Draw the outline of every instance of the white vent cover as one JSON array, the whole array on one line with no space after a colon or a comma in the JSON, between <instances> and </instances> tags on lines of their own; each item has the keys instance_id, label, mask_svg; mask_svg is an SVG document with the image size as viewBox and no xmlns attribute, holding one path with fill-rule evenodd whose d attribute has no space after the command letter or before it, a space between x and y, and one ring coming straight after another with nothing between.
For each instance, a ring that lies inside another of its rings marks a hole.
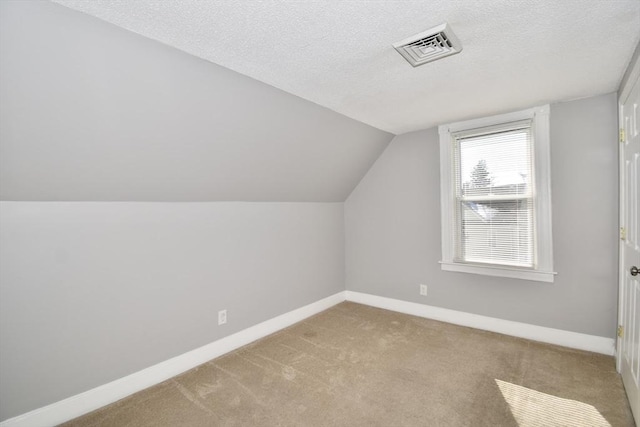
<instances>
[{"instance_id":1,"label":"white vent cover","mask_svg":"<svg viewBox=\"0 0 640 427\"><path fill-rule=\"evenodd\" d=\"M463 49L459 41L453 33L450 27L446 23L413 36L394 44L393 47L414 67L436 60L440 58L458 53Z\"/></svg>"}]
</instances>

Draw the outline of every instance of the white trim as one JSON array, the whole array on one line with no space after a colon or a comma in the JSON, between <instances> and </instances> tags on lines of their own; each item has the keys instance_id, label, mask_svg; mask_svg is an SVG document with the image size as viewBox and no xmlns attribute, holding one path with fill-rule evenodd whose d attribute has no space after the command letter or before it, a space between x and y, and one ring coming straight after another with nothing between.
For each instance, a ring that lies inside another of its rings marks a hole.
<instances>
[{"instance_id":1,"label":"white trim","mask_svg":"<svg viewBox=\"0 0 640 427\"><path fill-rule=\"evenodd\" d=\"M535 208L537 253L537 270L544 272L553 272L552 217L551 169L550 144L550 108L548 104L534 112L534 165L536 200ZM555 276L551 275L551 283Z\"/></svg>"},{"instance_id":2,"label":"white trim","mask_svg":"<svg viewBox=\"0 0 640 427\"><path fill-rule=\"evenodd\" d=\"M139 391L159 383L234 350L323 311L345 300L345 290L300 308L276 317L201 347L114 381L60 401L1 422L0 427L36 427L56 425L80 416L121 399Z\"/></svg>"},{"instance_id":3,"label":"white trim","mask_svg":"<svg viewBox=\"0 0 640 427\"><path fill-rule=\"evenodd\" d=\"M618 287L617 326L624 325L624 312L622 308L624 307L624 282L626 273L624 263L625 248L625 243L622 239L618 238ZM619 221L618 228L625 226L624 210L625 206L626 181L624 175L624 149L618 149L619 159L618 178L619 190L618 195L619 201L618 212ZM623 99L621 95L618 99L618 119L619 125L618 132L624 128L624 102L631 91L626 89L630 85L628 80L621 92L625 93ZM617 339L616 346L616 371L621 374L622 364L622 340ZM616 145L620 144L620 136L619 132L617 136L618 141Z\"/></svg>"},{"instance_id":4,"label":"white trim","mask_svg":"<svg viewBox=\"0 0 640 427\"><path fill-rule=\"evenodd\" d=\"M442 254L441 269L447 271L453 271L537 281L554 282L552 243L551 185L550 172L550 134L549 123L550 109L549 104L516 112L464 121L439 126L441 189L441 234ZM454 238L455 232L454 207L456 202L453 189L454 187L452 133L489 127L533 118L534 162L535 187L536 189L535 202L536 258L536 269L506 269L499 266L490 265L477 267L454 261Z\"/></svg>"},{"instance_id":5,"label":"white trim","mask_svg":"<svg viewBox=\"0 0 640 427\"><path fill-rule=\"evenodd\" d=\"M515 268L501 267L492 265L488 266L457 263L449 263L440 261L441 269L445 271L450 271L468 273L498 277L516 278L525 280L538 281L553 283L554 281L555 272L548 272L537 270L527 270Z\"/></svg>"},{"instance_id":6,"label":"white trim","mask_svg":"<svg viewBox=\"0 0 640 427\"><path fill-rule=\"evenodd\" d=\"M610 355L614 353L614 340L606 338L526 324L409 302L351 291L343 291L326 298L261 323L209 344L119 379L63 400L1 422L0 427L40 427L60 424L126 397L134 393L159 383L234 350L323 311L346 300L394 311L417 316L533 340Z\"/></svg>"},{"instance_id":7,"label":"white trim","mask_svg":"<svg viewBox=\"0 0 640 427\"><path fill-rule=\"evenodd\" d=\"M450 323L499 333L512 336L583 350L609 355L614 355L614 339L522 323L436 307L351 291L346 291L346 300L393 311Z\"/></svg>"},{"instance_id":8,"label":"white trim","mask_svg":"<svg viewBox=\"0 0 640 427\"><path fill-rule=\"evenodd\" d=\"M521 121L531 119L536 115L541 114L549 115L549 104L544 105L514 112L462 121L440 126L439 127L440 132L444 131L447 134L478 128L482 128L513 122Z\"/></svg>"},{"instance_id":9,"label":"white trim","mask_svg":"<svg viewBox=\"0 0 640 427\"><path fill-rule=\"evenodd\" d=\"M453 148L450 137L450 128L446 126L439 126L440 169L440 186L441 226L442 263L453 263L454 245L453 238L455 227L454 211L455 199L453 190L455 183L452 166L453 160Z\"/></svg>"}]
</instances>

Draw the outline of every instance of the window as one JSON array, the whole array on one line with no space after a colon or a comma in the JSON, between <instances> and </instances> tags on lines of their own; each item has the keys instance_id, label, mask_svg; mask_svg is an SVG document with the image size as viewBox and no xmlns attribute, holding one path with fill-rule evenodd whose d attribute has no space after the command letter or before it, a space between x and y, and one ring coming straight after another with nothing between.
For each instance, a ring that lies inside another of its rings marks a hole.
<instances>
[{"instance_id":1,"label":"window","mask_svg":"<svg viewBox=\"0 0 640 427\"><path fill-rule=\"evenodd\" d=\"M544 106L514 113L440 126L442 231L442 270L553 282L551 223L549 140L549 106Z\"/></svg>"}]
</instances>

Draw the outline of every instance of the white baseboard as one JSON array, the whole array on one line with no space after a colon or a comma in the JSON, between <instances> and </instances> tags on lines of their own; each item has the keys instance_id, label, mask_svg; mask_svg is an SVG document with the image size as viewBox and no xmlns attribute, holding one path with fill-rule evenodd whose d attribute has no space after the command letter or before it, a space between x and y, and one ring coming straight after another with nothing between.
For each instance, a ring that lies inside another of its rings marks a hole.
<instances>
[{"instance_id":1,"label":"white baseboard","mask_svg":"<svg viewBox=\"0 0 640 427\"><path fill-rule=\"evenodd\" d=\"M211 343L127 376L63 400L1 422L0 427L44 427L56 425L87 413L168 379L229 352L287 327L306 318L323 311L345 300L345 290L329 297L271 319Z\"/></svg>"},{"instance_id":2,"label":"white baseboard","mask_svg":"<svg viewBox=\"0 0 640 427\"><path fill-rule=\"evenodd\" d=\"M614 355L615 347L615 340L610 338L596 336L545 327L495 318L447 309L383 297L351 291L346 291L346 300L389 310L445 322L509 335L552 344L609 355Z\"/></svg>"},{"instance_id":3,"label":"white baseboard","mask_svg":"<svg viewBox=\"0 0 640 427\"><path fill-rule=\"evenodd\" d=\"M56 425L77 417L109 404L182 373L197 366L280 330L342 302L346 300L398 312L460 325L553 344L610 355L614 354L614 339L595 336L510 321L367 294L350 291L342 291L324 299L276 317L196 349L127 376L63 400L4 421L0 423L0 427L46 427Z\"/></svg>"}]
</instances>

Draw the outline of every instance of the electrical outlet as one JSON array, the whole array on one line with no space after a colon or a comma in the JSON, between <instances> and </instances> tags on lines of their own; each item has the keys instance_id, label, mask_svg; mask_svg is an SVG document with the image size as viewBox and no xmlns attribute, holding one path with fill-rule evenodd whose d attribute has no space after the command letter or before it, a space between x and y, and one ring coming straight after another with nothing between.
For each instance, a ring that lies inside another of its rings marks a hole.
<instances>
[{"instance_id":1,"label":"electrical outlet","mask_svg":"<svg viewBox=\"0 0 640 427\"><path fill-rule=\"evenodd\" d=\"M421 296L427 296L427 285L425 284L420 284L420 289L419 291Z\"/></svg>"},{"instance_id":2,"label":"electrical outlet","mask_svg":"<svg viewBox=\"0 0 640 427\"><path fill-rule=\"evenodd\" d=\"M222 325L227 323L227 313L226 309L224 310L220 310L218 313L218 325Z\"/></svg>"}]
</instances>

